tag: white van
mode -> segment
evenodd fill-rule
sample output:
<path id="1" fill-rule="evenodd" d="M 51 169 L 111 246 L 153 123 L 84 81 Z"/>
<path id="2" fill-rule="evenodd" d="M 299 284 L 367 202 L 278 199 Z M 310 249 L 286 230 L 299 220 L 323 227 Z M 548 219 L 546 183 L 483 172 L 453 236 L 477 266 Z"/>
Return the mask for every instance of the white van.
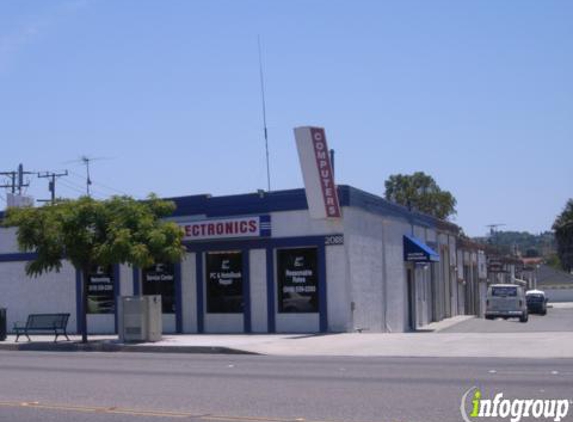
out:
<path id="1" fill-rule="evenodd" d="M 528 316 L 527 303 L 523 288 L 521 286 L 509 284 L 496 284 L 488 287 L 486 305 L 485 319 L 504 318 L 504 319 L 513 318 L 519 318 L 520 322 L 528 322 Z"/>

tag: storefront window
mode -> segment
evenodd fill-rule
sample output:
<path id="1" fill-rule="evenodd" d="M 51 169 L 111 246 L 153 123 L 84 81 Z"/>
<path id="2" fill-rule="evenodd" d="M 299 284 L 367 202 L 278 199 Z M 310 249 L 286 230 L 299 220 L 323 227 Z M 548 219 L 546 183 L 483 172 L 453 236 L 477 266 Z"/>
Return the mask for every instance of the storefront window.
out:
<path id="1" fill-rule="evenodd" d="M 89 276 L 87 288 L 88 302 L 87 312 L 91 314 L 113 314 L 115 311 L 114 284 L 112 266 L 94 266 Z"/>
<path id="2" fill-rule="evenodd" d="M 174 265 L 158 263 L 152 267 L 142 270 L 142 289 L 143 295 L 160 295 L 162 302 L 162 312 L 167 314 L 176 312 Z"/>
<path id="3" fill-rule="evenodd" d="M 317 248 L 301 248 L 299 249 L 286 249 L 277 251 L 278 265 L 278 309 L 280 313 L 313 313 L 319 311 L 317 261 Z"/>
<path id="4" fill-rule="evenodd" d="M 243 313 L 243 279 L 242 256 L 242 252 L 209 252 L 207 255 L 206 270 L 207 296 L 207 313 Z"/>

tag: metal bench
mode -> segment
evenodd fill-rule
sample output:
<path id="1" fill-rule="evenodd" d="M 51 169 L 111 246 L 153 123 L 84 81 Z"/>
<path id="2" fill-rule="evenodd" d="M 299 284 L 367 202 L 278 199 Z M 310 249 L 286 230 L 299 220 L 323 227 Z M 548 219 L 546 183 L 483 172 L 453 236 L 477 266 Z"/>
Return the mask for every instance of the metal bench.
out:
<path id="1" fill-rule="evenodd" d="M 70 340 L 66 332 L 68 320 L 71 315 L 68 313 L 57 313 L 53 314 L 30 314 L 25 324 L 16 322 L 13 329 L 17 336 L 15 341 L 18 342 L 19 337 L 23 334 L 31 341 L 29 334 L 31 332 L 47 332 L 45 331 L 53 332 L 55 336 L 54 342 L 56 342 L 59 335 L 64 335 L 68 341 Z"/>

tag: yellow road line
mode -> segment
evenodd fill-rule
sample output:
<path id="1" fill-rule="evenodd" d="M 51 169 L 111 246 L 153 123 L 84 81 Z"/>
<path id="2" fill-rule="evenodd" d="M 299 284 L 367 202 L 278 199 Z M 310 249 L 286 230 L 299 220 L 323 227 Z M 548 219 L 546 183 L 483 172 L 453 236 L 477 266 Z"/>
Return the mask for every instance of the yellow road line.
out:
<path id="1" fill-rule="evenodd" d="M 202 416 L 189 413 L 161 411 L 151 411 L 112 407 L 99 407 L 81 406 L 69 405 L 47 404 L 36 402 L 0 402 L 0 406 L 7 407 L 32 408 L 36 409 L 51 410 L 71 411 L 89 413 L 116 414 L 122 414 L 136 416 L 166 417 L 177 418 L 201 417 Z"/>
<path id="2" fill-rule="evenodd" d="M 48 410 L 55 410 L 88 413 L 111 414 L 120 414 L 134 416 L 139 416 L 165 418 L 194 418 L 197 420 L 230 422 L 336 422 L 331 421 L 307 420 L 303 418 L 288 418 L 290 419 L 240 416 L 217 415 L 211 414 L 196 414 L 184 412 L 176 412 L 152 410 L 134 409 L 115 407 L 104 407 L 55 404 L 42 403 L 35 401 L 26 402 L 12 401 L 0 402 L 0 407 L 25 408 Z"/>

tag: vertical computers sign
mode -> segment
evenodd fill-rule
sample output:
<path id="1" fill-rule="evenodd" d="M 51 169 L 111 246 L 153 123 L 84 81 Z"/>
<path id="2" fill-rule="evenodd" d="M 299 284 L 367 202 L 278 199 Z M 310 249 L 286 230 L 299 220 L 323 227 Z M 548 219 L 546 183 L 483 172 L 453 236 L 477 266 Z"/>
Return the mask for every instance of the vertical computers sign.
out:
<path id="1" fill-rule="evenodd" d="M 299 127 L 294 129 L 297 146 L 305 187 L 306 194 L 309 210 L 311 217 L 316 219 L 337 218 L 341 218 L 341 212 L 336 187 L 334 183 L 334 177 L 324 129 L 316 127 Z"/>

